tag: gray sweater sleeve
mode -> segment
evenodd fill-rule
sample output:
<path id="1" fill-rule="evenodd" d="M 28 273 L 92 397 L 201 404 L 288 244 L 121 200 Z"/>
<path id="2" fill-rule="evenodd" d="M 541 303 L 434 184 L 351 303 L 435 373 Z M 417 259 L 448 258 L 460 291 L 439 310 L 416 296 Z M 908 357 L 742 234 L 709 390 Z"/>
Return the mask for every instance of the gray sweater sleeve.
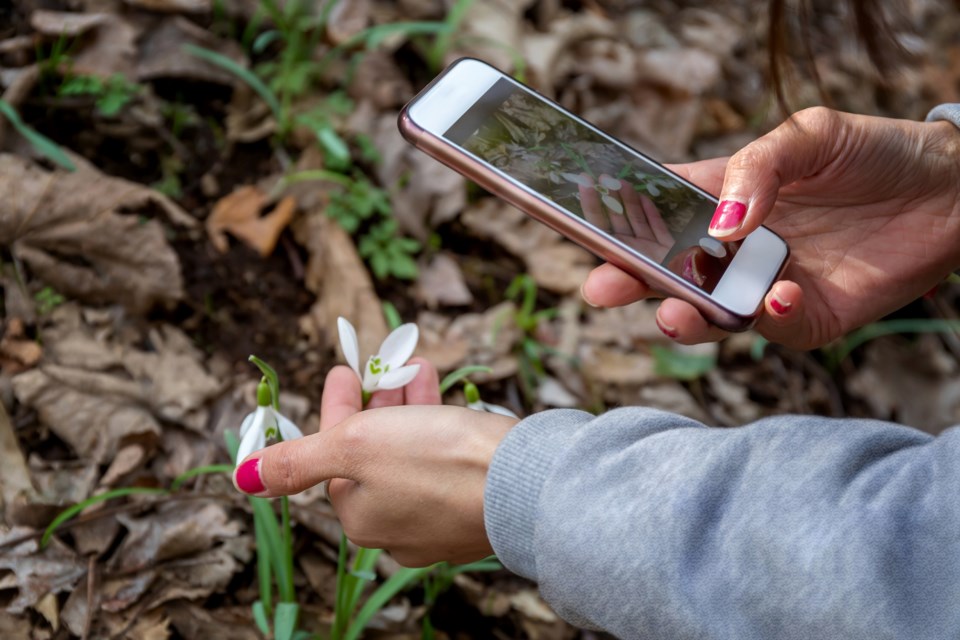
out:
<path id="1" fill-rule="evenodd" d="M 960 103 L 948 103 L 939 105 L 930 111 L 926 118 L 926 122 L 941 121 L 949 121 L 960 129 Z"/>
<path id="2" fill-rule="evenodd" d="M 664 639 L 795 640 L 818 638 L 870 639 L 907 638 L 912 640 L 960 638 L 960 426 L 935 437 L 886 422 L 781 416 L 734 429 L 714 429 L 680 416 L 644 408 L 624 408 L 597 417 L 574 410 L 546 411 L 523 420 L 500 444 L 489 470 L 485 500 L 486 528 L 494 549 L 506 567 L 539 583 L 541 593 L 556 611 L 576 625 L 604 629 L 623 638 Z"/>

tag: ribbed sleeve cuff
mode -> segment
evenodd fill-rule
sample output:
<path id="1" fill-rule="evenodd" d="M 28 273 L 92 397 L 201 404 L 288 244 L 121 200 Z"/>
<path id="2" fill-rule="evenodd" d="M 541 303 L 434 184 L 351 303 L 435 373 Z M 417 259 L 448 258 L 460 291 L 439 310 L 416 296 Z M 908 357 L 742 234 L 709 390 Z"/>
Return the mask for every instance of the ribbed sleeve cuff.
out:
<path id="1" fill-rule="evenodd" d="M 541 490 L 556 461 L 579 427 L 595 417 L 588 413 L 566 408 L 536 413 L 517 424 L 499 445 L 489 468 L 485 493 L 484 517 L 487 535 L 498 558 L 510 570 L 533 581 L 537 580 L 535 540 Z"/>
<path id="2" fill-rule="evenodd" d="M 941 121 L 949 121 L 960 129 L 960 103 L 949 103 L 939 105 L 930 111 L 926 118 L 926 122 Z"/>

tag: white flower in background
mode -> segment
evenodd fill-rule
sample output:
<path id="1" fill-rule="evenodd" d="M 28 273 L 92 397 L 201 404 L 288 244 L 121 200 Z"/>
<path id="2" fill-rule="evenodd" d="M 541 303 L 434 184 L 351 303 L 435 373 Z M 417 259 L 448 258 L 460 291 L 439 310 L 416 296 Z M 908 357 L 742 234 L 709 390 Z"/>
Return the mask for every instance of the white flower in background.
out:
<path id="1" fill-rule="evenodd" d="M 283 441 L 302 438 L 303 434 L 294 423 L 274 409 L 272 405 L 272 396 L 269 385 L 265 381 L 261 381 L 257 388 L 257 409 L 246 416 L 242 423 L 240 431 L 240 443 L 237 453 L 237 464 L 241 463 L 249 454 L 264 448 L 268 439 L 280 437 Z"/>
<path id="2" fill-rule="evenodd" d="M 414 352 L 419 338 L 419 330 L 415 323 L 407 323 L 399 326 L 388 335 L 381 345 L 377 354 L 369 357 L 362 372 L 359 366 L 359 345 L 356 331 L 350 322 L 342 317 L 338 317 L 339 336 L 342 352 L 347 362 L 360 378 L 365 401 L 374 391 L 385 389 L 396 389 L 404 386 L 413 380 L 419 371 L 420 365 L 404 365 Z"/>
<path id="3" fill-rule="evenodd" d="M 622 187 L 622 183 L 617 179 L 603 173 L 596 182 L 591 178 L 582 174 L 562 173 L 560 175 L 569 181 L 581 186 L 592 188 L 600 194 L 601 200 L 607 207 L 616 213 L 620 214 L 624 214 L 624 208 L 620 201 L 610 195 L 610 191 L 620 191 Z"/>
<path id="4" fill-rule="evenodd" d="M 464 385 L 464 392 L 467 403 L 467 408 L 478 411 L 492 413 L 519 419 L 515 413 L 508 409 L 499 405 L 483 402 L 480 398 L 479 390 L 475 384 L 469 382 Z"/>

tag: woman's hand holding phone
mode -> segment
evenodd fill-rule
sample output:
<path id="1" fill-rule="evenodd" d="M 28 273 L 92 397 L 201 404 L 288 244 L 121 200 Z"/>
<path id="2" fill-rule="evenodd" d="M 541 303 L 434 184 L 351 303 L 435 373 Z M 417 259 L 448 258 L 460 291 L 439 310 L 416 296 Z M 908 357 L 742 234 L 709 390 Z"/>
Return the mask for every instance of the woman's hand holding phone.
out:
<path id="1" fill-rule="evenodd" d="M 793 256 L 782 280 L 774 284 L 764 300 L 764 312 L 755 328 L 770 340 L 796 348 L 815 348 L 902 306 L 930 289 L 960 265 L 960 132 L 948 122 L 924 123 L 846 114 L 815 107 L 798 113 L 778 128 L 728 158 L 669 166 L 674 172 L 711 193 L 720 193 L 721 206 L 728 201 L 746 204 L 746 214 L 737 230 L 721 237 L 726 241 L 740 239 L 764 223 L 786 239 Z M 645 284 L 606 263 L 592 272 L 583 286 L 584 299 L 596 306 L 620 306 L 654 295 Z M 726 333 L 708 323 L 690 303 L 672 297 L 661 303 L 657 320 L 664 332 L 679 342 L 690 344 L 721 339 Z"/>

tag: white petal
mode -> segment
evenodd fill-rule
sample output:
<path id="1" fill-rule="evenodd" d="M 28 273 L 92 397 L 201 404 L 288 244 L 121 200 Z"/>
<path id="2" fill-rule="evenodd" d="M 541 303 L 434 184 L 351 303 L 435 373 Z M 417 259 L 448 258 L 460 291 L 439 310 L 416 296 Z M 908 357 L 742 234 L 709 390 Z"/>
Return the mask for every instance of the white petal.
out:
<path id="1" fill-rule="evenodd" d="M 378 355 L 383 365 L 388 366 L 390 371 L 403 366 L 412 355 L 416 347 L 419 337 L 419 329 L 415 323 L 405 323 L 389 334 L 380 347 Z"/>
<path id="2" fill-rule="evenodd" d="M 245 435 L 253 423 L 256 412 L 252 412 L 246 416 L 242 422 L 239 433 L 239 437 L 242 439 Z"/>
<path id="3" fill-rule="evenodd" d="M 518 416 L 513 412 L 505 407 L 499 405 L 488 403 L 482 403 L 485 411 L 491 413 L 505 416 L 513 418 L 518 418 Z"/>
<path id="4" fill-rule="evenodd" d="M 269 416 L 268 407 L 258 406 L 256 410 L 251 415 L 250 413 L 251 420 L 247 427 L 247 433 L 241 433 L 241 440 L 250 431 L 256 431 L 263 433 L 266 428 L 265 424 Z"/>
<path id="5" fill-rule="evenodd" d="M 474 402 L 469 402 L 466 404 L 467 408 L 473 410 L 482 412 L 486 412 L 485 403 L 480 400 Z"/>
<path id="6" fill-rule="evenodd" d="M 283 440 L 285 441 L 298 439 L 303 437 L 303 434 L 299 428 L 290 420 L 284 416 L 278 413 L 277 416 L 279 430 Z"/>
<path id="7" fill-rule="evenodd" d="M 600 176 L 599 181 L 600 184 L 608 189 L 617 191 L 621 189 L 622 185 L 620 181 L 608 175 L 604 174 Z"/>
<path id="8" fill-rule="evenodd" d="M 569 181 L 581 186 L 590 187 L 594 186 L 592 179 L 587 176 L 580 174 L 564 173 L 559 174 Z"/>
<path id="9" fill-rule="evenodd" d="M 342 317 L 338 317 L 338 330 L 341 349 L 345 359 L 350 367 L 357 373 L 358 377 L 362 377 L 359 368 L 359 345 L 357 335 L 354 327 L 349 321 Z"/>
<path id="10" fill-rule="evenodd" d="M 237 453 L 237 463 L 239 464 L 254 452 L 264 448 L 265 444 L 265 437 L 263 431 L 258 429 L 251 429 L 241 441 Z"/>
<path id="11" fill-rule="evenodd" d="M 618 200 L 609 195 L 604 194 L 602 198 L 603 203 L 614 212 L 622 215 L 624 212 L 622 205 Z"/>
<path id="12" fill-rule="evenodd" d="M 647 185 L 647 190 L 650 195 L 657 198 L 660 194 L 660 190 L 653 184 L 651 183 Z"/>
<path id="13" fill-rule="evenodd" d="M 404 386 L 413 380 L 419 371 L 420 364 L 401 367 L 390 371 L 380 378 L 376 388 L 381 389 L 396 389 Z"/>

